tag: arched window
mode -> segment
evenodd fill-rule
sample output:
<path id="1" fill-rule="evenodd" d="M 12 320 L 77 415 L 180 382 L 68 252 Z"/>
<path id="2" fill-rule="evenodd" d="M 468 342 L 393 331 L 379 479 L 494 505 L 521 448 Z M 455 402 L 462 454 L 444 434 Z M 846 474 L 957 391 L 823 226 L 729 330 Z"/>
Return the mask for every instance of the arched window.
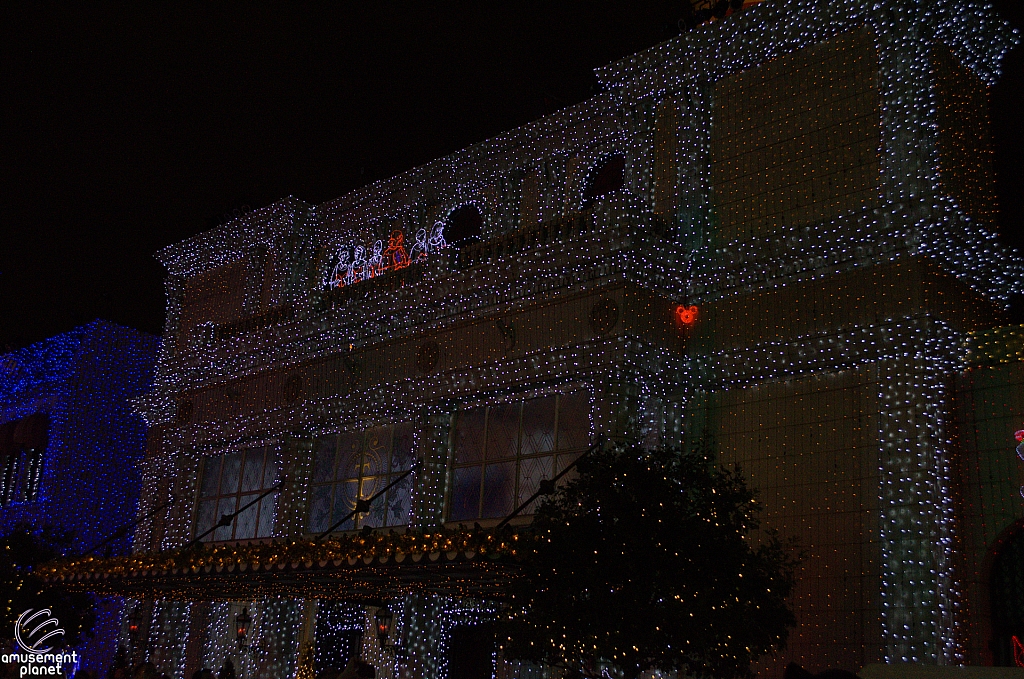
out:
<path id="1" fill-rule="evenodd" d="M 990 582 L 991 608 L 993 637 L 991 646 L 993 653 L 994 666 L 1016 666 L 1024 651 L 1020 646 L 1024 641 L 1024 529 L 1018 527 L 1000 547 L 993 561 Z"/>
<path id="2" fill-rule="evenodd" d="M 43 466 L 43 457 L 48 441 L 49 417 L 46 413 L 38 413 L 0 426 L 0 497 L 0 502 L 5 505 L 17 502 L 29 502 L 37 499 Z"/>
<path id="3" fill-rule="evenodd" d="M 480 240 L 482 232 L 483 218 L 478 208 L 472 204 L 467 204 L 455 209 L 450 213 L 445 223 L 444 236 L 446 243 L 450 246 L 460 247 Z"/>
<path id="4" fill-rule="evenodd" d="M 588 205 L 598 198 L 608 193 L 621 189 L 624 183 L 625 158 L 620 155 L 614 155 L 604 159 L 600 164 L 593 169 L 588 179 L 584 194 L 584 204 Z"/>

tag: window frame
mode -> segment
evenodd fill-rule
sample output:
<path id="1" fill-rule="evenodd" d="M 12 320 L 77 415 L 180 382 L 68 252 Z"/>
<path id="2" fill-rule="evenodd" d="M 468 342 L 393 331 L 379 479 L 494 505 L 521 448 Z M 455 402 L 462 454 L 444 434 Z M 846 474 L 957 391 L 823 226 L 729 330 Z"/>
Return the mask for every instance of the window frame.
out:
<path id="1" fill-rule="evenodd" d="M 340 492 L 352 481 L 356 482 L 356 498 L 367 500 L 411 468 L 416 456 L 418 424 L 413 420 L 402 420 L 364 428 L 332 432 L 316 437 L 317 442 L 326 438 L 333 439 L 334 456 L 328 481 L 316 481 L 319 450 L 315 449 L 313 453 L 313 467 L 307 485 L 307 507 L 304 514 L 303 531 L 306 535 L 319 535 L 339 519 L 334 510 Z M 375 473 L 364 473 L 371 463 L 367 461 L 369 451 L 368 438 L 373 431 L 381 429 L 388 429 L 387 459 Z M 341 441 L 345 436 L 359 436 L 359 450 L 352 465 L 357 471 L 354 477 L 340 475 L 339 468 L 343 461 Z M 376 529 L 387 528 L 399 528 L 408 526 L 412 515 L 411 487 L 408 488 L 410 495 L 404 523 L 391 523 L 389 519 L 392 493 L 407 489 L 406 484 L 398 484 L 382 498 L 385 505 L 383 520 L 379 525 L 369 526 Z M 407 426 L 412 437 L 407 466 L 393 469 L 397 428 Z M 315 529 L 312 525 L 316 490 L 326 487 L 330 488 L 328 503 L 328 524 Z M 374 512 L 356 513 L 347 523 L 351 522 L 352 528 L 335 528 L 331 533 L 344 533 L 357 532 L 366 526 L 367 519 Z M 364 493 L 367 483 L 378 481 L 372 492 Z"/>
<path id="2" fill-rule="evenodd" d="M 537 488 L 541 480 L 552 478 L 565 468 L 561 458 L 575 459 L 586 451 L 593 435 L 592 410 L 589 391 L 582 389 L 531 395 L 508 400 L 476 404 L 462 408 L 457 412 L 451 430 L 443 509 L 444 523 L 455 525 L 468 522 L 484 524 L 501 522 L 505 515 L 494 517 L 482 517 L 487 479 L 486 471 L 488 466 L 493 466 L 502 462 L 514 461 L 514 477 L 510 513 L 530 496 L 520 497 L 522 461 L 551 457 L 551 466 L 547 475 L 536 481 Z M 526 454 L 522 453 L 524 440 L 523 417 L 526 406 L 529 402 L 551 397 L 555 399 L 551 450 Z M 488 458 L 488 446 L 492 409 L 509 405 L 518 405 L 518 418 L 515 456 L 510 458 Z M 563 412 L 562 403 L 566 397 L 577 397 L 584 400 L 587 424 L 586 441 L 580 446 L 563 448 L 559 447 L 560 426 Z M 462 463 L 456 462 L 459 419 L 464 414 L 485 408 L 484 425 L 480 432 L 482 444 L 478 460 Z M 471 469 L 476 467 L 480 472 L 476 517 L 452 519 L 456 472 L 460 469 Z M 519 519 L 531 516 L 530 512 L 519 515 Z"/>
<path id="3" fill-rule="evenodd" d="M 202 455 L 197 478 L 192 523 L 192 538 L 215 526 L 225 512 L 220 511 L 221 500 L 234 496 L 234 511 L 279 484 L 283 471 L 281 460 L 282 445 L 278 439 L 268 439 L 230 447 L 211 454 Z M 236 538 L 239 516 L 235 516 L 230 527 L 230 537 L 218 539 L 218 533 L 226 528 L 217 528 L 203 539 L 203 543 L 240 543 L 273 539 L 277 525 L 281 490 L 269 494 L 248 511 L 255 509 L 252 537 Z M 264 458 L 257 490 L 242 490 L 247 456 L 250 451 L 263 449 Z M 221 493 L 225 459 L 234 454 L 240 454 L 237 485 L 234 493 Z M 219 460 L 216 492 L 212 495 L 203 495 L 203 490 L 206 470 L 211 460 Z M 200 530 L 201 508 L 202 502 L 214 501 L 212 523 Z M 274 509 L 268 535 L 260 535 L 261 512 L 266 504 Z M 273 465 L 274 471 L 270 485 L 265 481 L 268 465 Z"/>

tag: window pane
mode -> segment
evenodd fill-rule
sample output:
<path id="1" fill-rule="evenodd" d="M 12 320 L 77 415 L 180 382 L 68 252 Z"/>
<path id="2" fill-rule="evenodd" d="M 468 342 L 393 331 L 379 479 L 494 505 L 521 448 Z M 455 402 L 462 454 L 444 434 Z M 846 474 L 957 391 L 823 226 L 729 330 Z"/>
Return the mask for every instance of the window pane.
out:
<path id="1" fill-rule="evenodd" d="M 336 478 L 355 478 L 359 476 L 357 467 L 360 462 L 360 453 L 362 449 L 363 437 L 361 433 L 354 433 L 351 432 L 340 435 L 338 442 L 338 464 L 336 470 Z"/>
<path id="2" fill-rule="evenodd" d="M 415 456 L 413 447 L 414 445 L 414 428 L 413 423 L 408 422 L 395 425 L 393 437 L 391 471 L 404 471 L 409 469 Z"/>
<path id="3" fill-rule="evenodd" d="M 368 430 L 366 434 L 366 451 L 362 476 L 373 476 L 387 472 L 391 448 L 391 426 L 379 427 Z"/>
<path id="4" fill-rule="evenodd" d="M 542 479 L 549 479 L 553 477 L 553 455 L 537 458 L 528 458 L 520 460 L 520 478 L 516 504 L 517 506 L 531 496 L 538 489 L 539 483 Z M 539 498 L 532 505 L 524 510 L 527 514 L 531 514 L 535 511 Z"/>
<path id="5" fill-rule="evenodd" d="M 234 538 L 239 540 L 254 538 L 255 532 L 258 509 L 258 503 L 251 506 L 240 513 L 236 519 L 235 533 Z M 239 508 L 243 507 L 257 498 L 259 494 L 250 494 L 239 497 Z"/>
<path id="6" fill-rule="evenodd" d="M 248 492 L 260 489 L 262 481 L 264 458 L 265 452 L 263 448 L 251 449 L 245 452 L 241 488 L 241 492 Z"/>
<path id="7" fill-rule="evenodd" d="M 515 461 L 489 465 L 485 466 L 482 509 L 480 514 L 481 518 L 492 518 L 503 517 L 510 513 L 514 507 Z"/>
<path id="8" fill-rule="evenodd" d="M 556 474 L 559 473 L 569 465 L 574 460 L 579 457 L 581 453 L 577 452 L 577 453 L 558 455 L 556 461 Z M 558 485 L 564 484 L 577 477 L 577 473 L 574 469 L 561 478 Z"/>
<path id="9" fill-rule="evenodd" d="M 335 457 L 336 451 L 336 436 L 322 438 L 317 440 L 315 445 L 313 483 L 321 483 L 333 479 Z"/>
<path id="10" fill-rule="evenodd" d="M 528 400 L 523 404 L 522 423 L 522 438 L 521 455 L 528 455 L 554 451 L 555 405 L 555 396 Z"/>
<path id="11" fill-rule="evenodd" d="M 325 530 L 330 524 L 329 522 L 331 514 L 331 493 L 332 487 L 328 485 L 314 487 L 311 496 L 310 505 L 309 528 L 309 532 L 314 533 L 319 533 Z"/>
<path id="12" fill-rule="evenodd" d="M 222 456 L 206 457 L 203 461 L 203 473 L 200 496 L 204 497 L 216 496 L 217 492 L 219 480 L 220 468 Z"/>
<path id="13" fill-rule="evenodd" d="M 331 520 L 331 524 L 335 523 L 348 514 L 355 508 L 355 503 L 358 484 L 356 481 L 348 481 L 337 484 L 335 488 L 335 502 Z M 334 530 L 350 530 L 354 528 L 354 522 L 351 518 L 342 525 Z"/>
<path id="14" fill-rule="evenodd" d="M 27 462 L 25 453 L 22 453 L 17 456 L 17 463 L 15 467 L 15 471 L 14 480 L 12 484 L 13 499 L 18 502 L 23 501 L 24 497 L 23 493 L 26 474 L 27 476 Z"/>
<path id="15" fill-rule="evenodd" d="M 279 493 L 272 493 L 261 500 L 259 504 L 259 521 L 256 532 L 256 537 L 272 537 L 276 510 L 276 501 Z"/>
<path id="16" fill-rule="evenodd" d="M 485 407 L 461 412 L 457 415 L 455 447 L 455 463 L 460 464 L 481 461 L 483 457 L 483 446 L 484 424 L 486 411 Z"/>
<path id="17" fill-rule="evenodd" d="M 456 469 L 454 473 L 449 520 L 455 521 L 478 518 L 480 492 L 481 466 Z"/>
<path id="18" fill-rule="evenodd" d="M 386 497 L 382 496 L 371 503 L 369 512 L 363 515 L 360 519 L 360 526 L 380 527 L 384 525 L 387 507 L 386 502 Z M 364 493 L 364 498 L 369 499 L 371 495 Z"/>
<path id="19" fill-rule="evenodd" d="M 274 450 L 268 449 L 266 453 L 266 461 L 264 469 L 264 474 L 262 488 L 264 490 L 274 487 L 278 482 L 278 469 L 275 457 Z"/>
<path id="20" fill-rule="evenodd" d="M 195 537 L 201 535 L 212 527 L 215 521 L 215 512 L 217 500 L 204 500 L 199 503 L 197 514 Z M 210 540 L 210 535 L 205 538 Z"/>
<path id="21" fill-rule="evenodd" d="M 239 475 L 241 464 L 241 453 L 233 453 L 224 456 L 220 487 L 220 495 L 234 494 L 238 492 L 239 480 Z"/>
<path id="22" fill-rule="evenodd" d="M 387 484 L 387 477 L 371 477 L 362 479 L 361 493 L 361 497 L 368 500 L 375 494 L 384 488 Z"/>
<path id="23" fill-rule="evenodd" d="M 589 416 L 589 399 L 585 392 L 568 395 L 562 395 L 559 399 L 559 414 L 558 437 L 557 445 L 559 450 L 588 448 L 590 431 Z"/>
<path id="24" fill-rule="evenodd" d="M 236 508 L 236 496 L 229 496 L 231 497 L 220 498 L 214 521 L 217 522 L 223 515 L 233 513 Z M 219 541 L 231 539 L 233 524 L 226 527 L 220 527 L 215 530 L 213 534 L 213 539 Z"/>
<path id="25" fill-rule="evenodd" d="M 387 513 L 385 525 L 392 526 L 407 525 L 410 506 L 410 499 L 413 477 L 410 475 L 397 484 L 388 491 L 387 498 Z"/>
<path id="26" fill-rule="evenodd" d="M 512 458 L 516 455 L 518 446 L 519 418 L 521 402 L 510 404 L 502 404 L 489 408 L 487 426 L 486 459 L 491 460 Z"/>

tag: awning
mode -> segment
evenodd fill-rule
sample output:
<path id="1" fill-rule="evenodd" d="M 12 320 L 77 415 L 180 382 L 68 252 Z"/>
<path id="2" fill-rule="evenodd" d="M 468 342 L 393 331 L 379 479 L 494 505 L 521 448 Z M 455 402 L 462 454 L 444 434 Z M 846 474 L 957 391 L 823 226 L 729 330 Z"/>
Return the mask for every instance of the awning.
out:
<path id="1" fill-rule="evenodd" d="M 38 572 L 50 582 L 58 583 L 75 590 L 132 597 L 191 601 L 246 600 L 267 596 L 345 600 L 370 603 L 414 593 L 429 593 L 503 600 L 511 583 L 522 570 L 519 554 L 531 537 L 509 531 L 500 536 L 486 531 L 460 531 L 456 533 L 347 535 L 331 538 L 320 543 L 309 540 L 281 540 L 240 545 L 221 545 L 109 559 L 88 558 L 54 563 L 40 568 Z"/>

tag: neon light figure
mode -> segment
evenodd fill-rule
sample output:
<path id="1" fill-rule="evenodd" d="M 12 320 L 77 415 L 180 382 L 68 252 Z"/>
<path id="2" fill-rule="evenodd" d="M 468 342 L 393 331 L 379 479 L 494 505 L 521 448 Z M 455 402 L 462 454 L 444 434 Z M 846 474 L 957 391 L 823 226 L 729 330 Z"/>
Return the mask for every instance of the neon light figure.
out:
<path id="1" fill-rule="evenodd" d="M 356 283 L 370 277 L 367 273 L 367 262 L 365 258 L 365 247 L 356 245 L 351 266 L 349 270 L 351 275 L 352 283 Z"/>
<path id="2" fill-rule="evenodd" d="M 1016 447 L 1016 452 L 1020 461 L 1024 461 L 1024 430 L 1019 430 L 1014 433 L 1014 437 L 1018 444 Z M 1021 486 L 1020 491 L 1021 496 L 1024 497 L 1024 486 Z"/>
<path id="3" fill-rule="evenodd" d="M 430 235 L 428 252 L 433 252 L 448 247 L 443 235 L 444 227 L 444 222 L 436 222 Z"/>
<path id="4" fill-rule="evenodd" d="M 351 268 L 349 265 L 349 260 L 351 253 L 347 246 L 343 246 L 337 253 L 337 263 L 331 275 L 330 281 L 328 287 L 343 287 L 349 283 Z"/>
<path id="5" fill-rule="evenodd" d="M 390 235 L 388 247 L 384 252 L 385 266 L 394 270 L 400 269 L 409 265 L 410 259 L 404 247 L 404 235 L 400 230 L 396 230 Z"/>
<path id="6" fill-rule="evenodd" d="M 429 251 L 428 234 L 426 229 L 420 228 L 416 233 L 414 243 L 409 254 L 409 259 L 414 262 L 426 259 Z"/>
<path id="7" fill-rule="evenodd" d="M 388 269 L 382 253 L 384 247 L 382 240 L 377 240 L 372 247 L 372 254 L 367 262 L 369 271 L 366 278 L 378 276 L 382 274 Z"/>

